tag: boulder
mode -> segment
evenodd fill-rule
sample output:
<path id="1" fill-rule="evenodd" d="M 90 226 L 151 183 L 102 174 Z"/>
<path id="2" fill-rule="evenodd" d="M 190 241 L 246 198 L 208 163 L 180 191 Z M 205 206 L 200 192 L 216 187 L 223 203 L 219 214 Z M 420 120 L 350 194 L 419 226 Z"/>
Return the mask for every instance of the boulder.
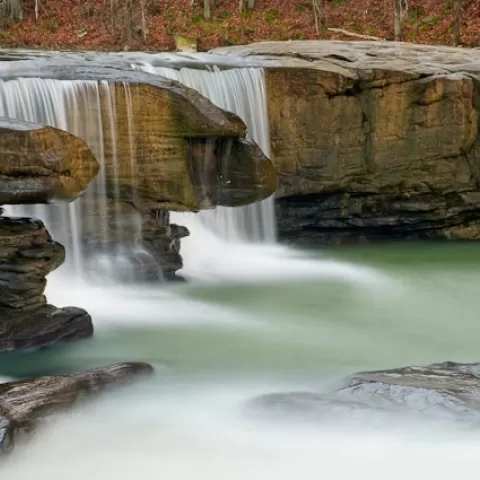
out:
<path id="1" fill-rule="evenodd" d="M 27 218 L 11 218 L 0 216 L 0 352 L 15 350 L 29 350 L 44 347 L 61 340 L 70 340 L 91 337 L 93 329 L 90 316 L 82 309 L 71 307 L 59 309 L 47 304 L 44 292 L 46 285 L 46 275 L 63 263 L 65 255 L 64 247 L 53 240 L 41 221 Z"/>
<path id="2" fill-rule="evenodd" d="M 464 364 L 452 362 L 444 362 L 425 366 L 418 366 L 358 373 L 351 376 L 338 388 L 330 392 L 291 392 L 263 395 L 251 401 L 248 406 L 255 411 L 277 418 L 293 417 L 301 420 L 316 421 L 360 419 L 370 421 L 379 415 L 383 423 L 387 418 L 392 422 L 397 414 L 404 420 L 406 416 L 416 419 L 436 421 L 443 420 L 469 426 L 480 424 L 480 363 Z"/>
<path id="3" fill-rule="evenodd" d="M 0 204 L 49 203 L 55 201 L 72 200 L 85 190 L 98 171 L 98 163 L 84 141 L 67 132 L 47 126 L 0 117 Z"/>
<path id="4" fill-rule="evenodd" d="M 81 372 L 63 375 L 48 376 L 0 384 L 0 454 L 11 452 L 17 442 L 27 434 L 31 435 L 35 430 L 39 426 L 54 413 L 70 408 L 86 397 L 96 394 L 106 389 L 124 384 L 138 376 L 152 373 L 153 369 L 150 365 L 143 363 L 122 363 Z"/>
<path id="5" fill-rule="evenodd" d="M 217 205 L 244 205 L 270 196 L 276 190 L 276 176 L 273 166 L 256 144 L 244 141 L 246 126 L 235 114 L 224 111 L 193 90 L 175 81 L 133 69 L 117 57 L 117 63 L 104 67 L 96 60 L 85 61 L 81 59 L 21 61 L 7 62 L 7 66 L 0 70 L 4 88 L 14 88 L 22 82 L 41 82 L 41 78 L 55 83 L 58 93 L 74 80 L 78 93 L 75 97 L 75 107 L 65 112 L 67 125 L 77 125 L 75 133 L 86 141 L 96 156 L 103 159 L 105 171 L 105 188 L 109 197 L 132 203 L 141 211 L 161 210 L 198 210 L 211 208 Z M 221 181 L 231 170 L 233 175 L 239 172 L 243 178 L 241 183 Z M 34 96 L 37 91 L 34 86 L 29 92 Z"/>
<path id="6" fill-rule="evenodd" d="M 480 103 L 480 50 L 385 42 L 293 41 L 289 42 L 269 42 L 213 50 L 214 54 L 249 59 L 266 66 L 265 74 L 273 161 L 279 177 L 277 212 L 279 236 L 286 241 L 314 245 L 319 242 L 334 243 L 413 238 L 480 239 L 480 141 L 478 123 Z"/>

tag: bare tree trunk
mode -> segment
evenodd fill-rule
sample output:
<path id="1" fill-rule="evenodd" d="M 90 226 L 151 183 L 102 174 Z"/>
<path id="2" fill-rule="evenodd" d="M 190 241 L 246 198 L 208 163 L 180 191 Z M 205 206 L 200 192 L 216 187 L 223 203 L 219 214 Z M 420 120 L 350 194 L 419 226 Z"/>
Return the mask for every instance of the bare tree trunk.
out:
<path id="1" fill-rule="evenodd" d="M 320 17 L 322 13 L 321 10 L 321 6 L 319 2 L 319 0 L 312 0 L 312 2 L 314 17 L 315 26 L 316 34 L 318 37 L 320 34 Z"/>
<path id="2" fill-rule="evenodd" d="M 239 0 L 238 4 L 238 8 L 240 13 L 243 12 L 243 11 L 245 7 L 245 0 Z"/>
<path id="3" fill-rule="evenodd" d="M 207 19 L 211 19 L 212 17 L 212 11 L 213 9 L 212 0 L 204 0 L 204 18 Z"/>
<path id="4" fill-rule="evenodd" d="M 38 23 L 39 19 L 39 0 L 35 0 L 35 22 Z"/>
<path id="5" fill-rule="evenodd" d="M 125 0 L 124 24 L 124 49 L 129 49 L 131 44 L 133 31 L 134 27 L 133 16 L 133 0 Z"/>
<path id="6" fill-rule="evenodd" d="M 5 20 L 7 16 L 13 20 L 19 20 L 23 19 L 23 9 L 22 0 L 0 0 L 0 20 Z"/>
<path id="7" fill-rule="evenodd" d="M 394 6 L 394 40 L 397 41 L 401 41 L 402 39 L 401 30 L 402 8 L 402 0 L 393 0 Z"/>
<path id="8" fill-rule="evenodd" d="M 111 22 L 111 32 L 112 36 L 114 34 L 115 26 L 115 7 L 114 9 L 115 4 L 115 0 L 110 0 L 110 4 Z"/>
<path id="9" fill-rule="evenodd" d="M 247 8 L 252 10 L 253 9 L 255 8 L 256 4 L 256 0 L 247 0 Z"/>
<path id="10" fill-rule="evenodd" d="M 147 40 L 148 30 L 146 18 L 145 9 L 145 0 L 140 0 L 141 11 L 142 31 L 144 41 L 146 41 Z"/>
<path id="11" fill-rule="evenodd" d="M 457 46 L 461 43 L 461 34 L 462 12 L 462 0 L 454 0 L 453 6 L 454 12 L 453 35 L 454 46 Z"/>

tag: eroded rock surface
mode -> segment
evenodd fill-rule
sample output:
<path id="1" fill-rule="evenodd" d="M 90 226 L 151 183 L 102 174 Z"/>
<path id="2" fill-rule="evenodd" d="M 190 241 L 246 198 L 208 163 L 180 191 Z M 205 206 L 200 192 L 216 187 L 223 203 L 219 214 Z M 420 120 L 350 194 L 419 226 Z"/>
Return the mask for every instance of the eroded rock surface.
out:
<path id="1" fill-rule="evenodd" d="M 46 284 L 46 275 L 63 263 L 65 255 L 63 246 L 54 241 L 41 221 L 27 218 L 10 218 L 0 216 L 0 352 L 12 350 L 41 348 L 61 340 L 72 340 L 91 336 L 93 330 L 90 316 L 83 309 L 72 307 L 58 309 L 48 304 L 44 295 Z"/>
<path id="2" fill-rule="evenodd" d="M 5 383 L 0 385 L 0 454 L 11 452 L 19 438 L 26 433 L 31 434 L 43 421 L 56 412 L 62 411 L 75 405 L 81 399 L 109 388 L 123 384 L 138 376 L 152 373 L 153 369 L 150 365 L 143 363 L 122 363 L 72 374 L 48 376 L 14 382 Z"/>
<path id="3" fill-rule="evenodd" d="M 423 366 L 408 367 L 382 371 L 362 372 L 349 377 L 340 388 L 328 393 L 304 392 L 288 392 L 261 396 L 251 402 L 250 407 L 267 414 L 282 417 L 291 416 L 301 419 L 321 421 L 359 418 L 369 421 L 373 414 L 399 414 L 403 419 L 407 414 L 428 420 L 447 420 L 469 425 L 480 426 L 480 363 L 464 364 L 450 362 Z"/>
<path id="4" fill-rule="evenodd" d="M 386 42 L 295 41 L 291 42 L 269 42 L 214 50 L 215 54 L 252 59 L 258 64 L 265 61 L 268 106 L 273 160 L 279 176 L 277 210 L 279 234 L 286 241 L 314 245 L 320 242 L 334 243 L 413 238 L 480 239 L 480 140 L 478 127 L 480 102 L 480 50 L 475 50 Z M 274 59 L 278 66 L 270 66 Z"/>
<path id="5" fill-rule="evenodd" d="M 99 167 L 97 162 L 87 145 L 80 139 L 64 131 L 47 126 L 0 117 L 0 204 L 45 203 L 61 200 L 72 200 L 86 189 L 89 183 L 96 175 Z"/>
<path id="6" fill-rule="evenodd" d="M 211 208 L 217 205 L 244 205 L 270 196 L 276 190 L 276 176 L 273 166 L 256 144 L 249 142 L 246 149 L 246 127 L 242 120 L 232 113 L 222 110 L 197 92 L 175 81 L 135 70 L 120 60 L 104 68 L 100 62 L 80 60 L 51 61 L 47 60 L 6 62 L 5 68 L 0 69 L 0 77 L 6 90 L 11 82 L 39 82 L 39 78 L 57 82 L 57 91 L 62 92 L 61 82 L 75 82 L 80 94 L 76 96 L 75 108 L 65 112 L 67 124 L 85 123 L 85 131 L 77 134 L 84 139 L 97 157 L 104 158 L 106 189 L 110 197 L 134 203 L 139 210 L 198 210 Z M 242 183 L 226 183 L 221 179 L 230 171 L 241 174 Z M 208 144 L 207 155 L 199 155 L 206 150 L 197 148 L 198 143 Z M 229 145 L 228 149 L 222 148 L 226 141 Z M 203 184 L 205 177 L 210 181 Z M 237 161 L 241 155 L 242 163 Z"/>

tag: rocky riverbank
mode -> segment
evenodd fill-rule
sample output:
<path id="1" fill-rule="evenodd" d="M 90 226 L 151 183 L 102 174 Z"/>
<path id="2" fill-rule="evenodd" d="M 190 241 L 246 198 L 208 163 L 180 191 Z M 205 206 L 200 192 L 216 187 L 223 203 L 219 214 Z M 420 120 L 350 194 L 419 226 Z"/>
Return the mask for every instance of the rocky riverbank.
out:
<path id="1" fill-rule="evenodd" d="M 350 243 L 404 239 L 480 239 L 480 138 L 479 133 L 480 51 L 476 50 L 386 42 L 270 42 L 213 50 L 215 54 L 245 60 L 254 59 L 257 65 L 265 64 L 266 69 L 267 97 L 273 162 L 279 176 L 279 189 L 277 193 L 277 214 L 279 234 L 284 241 L 311 246 L 323 243 Z"/>

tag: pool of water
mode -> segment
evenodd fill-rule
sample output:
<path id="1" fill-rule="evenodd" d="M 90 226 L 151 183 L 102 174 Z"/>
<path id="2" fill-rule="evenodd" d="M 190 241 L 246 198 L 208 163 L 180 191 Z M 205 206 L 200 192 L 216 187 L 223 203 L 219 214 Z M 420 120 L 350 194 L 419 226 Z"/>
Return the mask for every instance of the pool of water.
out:
<path id="1" fill-rule="evenodd" d="M 464 479 L 477 478 L 478 435 L 436 425 L 435 430 L 406 423 L 403 428 L 353 423 L 298 425 L 292 422 L 267 423 L 245 416 L 245 403 L 258 394 L 287 390 L 323 390 L 347 374 L 361 370 L 449 360 L 478 362 L 480 333 L 478 285 L 480 281 L 480 246 L 473 244 L 415 244 L 406 245 L 342 247 L 310 252 L 296 252 L 274 245 L 246 246 L 221 254 L 217 253 L 184 270 L 191 282 L 173 287 L 102 285 L 65 282 L 61 269 L 50 278 L 48 296 L 51 303 L 81 305 L 93 315 L 96 331 L 94 339 L 26 355 L 2 356 L 0 375 L 16 377 L 70 371 L 124 360 L 143 360 L 156 366 L 156 376 L 143 383 L 116 393 L 54 421 L 27 446 L 18 450 L 3 466 L 2 474 L 17 479 L 165 479 L 284 479 L 415 478 Z"/>

